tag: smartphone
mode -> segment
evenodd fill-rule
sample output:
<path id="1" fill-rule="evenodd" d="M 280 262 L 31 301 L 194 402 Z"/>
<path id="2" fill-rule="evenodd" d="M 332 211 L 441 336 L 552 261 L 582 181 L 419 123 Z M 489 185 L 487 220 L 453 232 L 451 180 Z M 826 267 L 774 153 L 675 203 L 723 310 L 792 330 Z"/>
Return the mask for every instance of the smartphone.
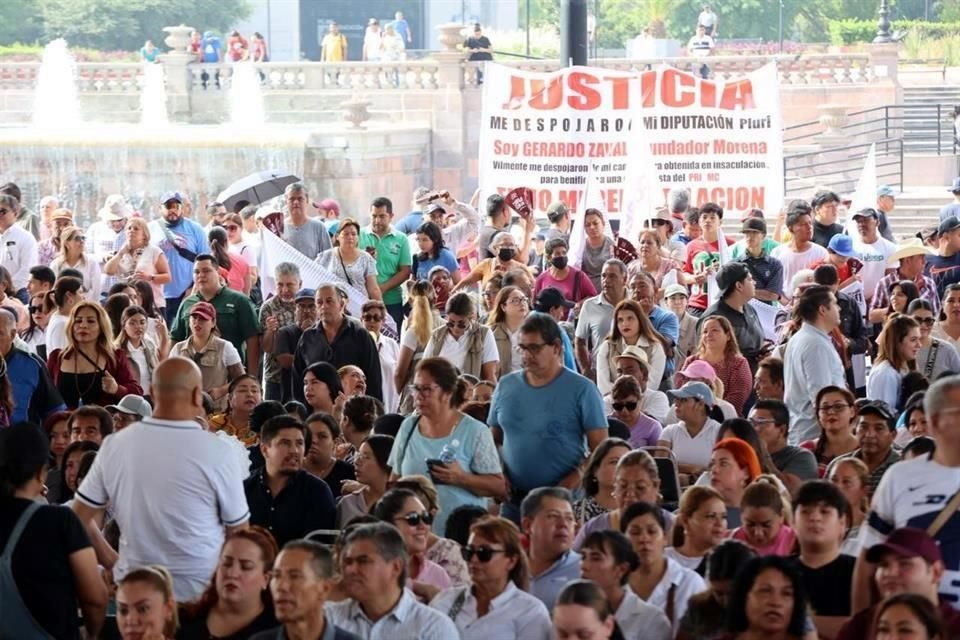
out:
<path id="1" fill-rule="evenodd" d="M 438 459 L 426 459 L 426 463 L 428 467 L 437 466 L 437 465 L 441 465 L 441 466 L 445 464 L 442 460 Z"/>
<path id="2" fill-rule="evenodd" d="M 431 471 L 431 478 L 435 484 L 447 484 L 440 480 L 435 478 L 432 473 L 433 467 L 438 466 L 444 466 L 444 463 L 439 459 L 427 459 L 426 463 L 428 467 Z"/>

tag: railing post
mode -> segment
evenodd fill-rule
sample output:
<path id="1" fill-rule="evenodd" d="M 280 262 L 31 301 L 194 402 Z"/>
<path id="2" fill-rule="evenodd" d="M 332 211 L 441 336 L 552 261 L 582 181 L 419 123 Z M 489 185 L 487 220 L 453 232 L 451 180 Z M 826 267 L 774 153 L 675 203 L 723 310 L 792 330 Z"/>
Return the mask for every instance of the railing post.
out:
<path id="1" fill-rule="evenodd" d="M 941 106 L 938 102 L 936 111 L 937 119 L 937 156 L 941 155 L 942 125 Z"/>

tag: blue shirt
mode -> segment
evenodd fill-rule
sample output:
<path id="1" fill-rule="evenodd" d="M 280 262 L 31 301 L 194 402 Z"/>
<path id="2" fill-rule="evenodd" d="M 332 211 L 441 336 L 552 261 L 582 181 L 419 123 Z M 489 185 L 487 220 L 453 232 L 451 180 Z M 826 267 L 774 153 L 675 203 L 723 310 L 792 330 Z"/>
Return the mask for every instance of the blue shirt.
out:
<path id="1" fill-rule="evenodd" d="M 10 425 L 22 422 L 30 422 L 39 425 L 49 415 L 57 411 L 66 410 L 66 406 L 45 368 L 37 358 L 17 349 L 12 349 L 6 358 L 8 379 L 11 383 L 14 406 L 10 420 Z"/>
<path id="2" fill-rule="evenodd" d="M 201 46 L 202 56 L 202 61 L 206 63 L 215 63 L 220 61 L 220 53 L 222 49 L 222 45 L 220 39 L 215 36 L 203 39 Z"/>
<path id="3" fill-rule="evenodd" d="M 653 310 L 649 316 L 653 328 L 662 335 L 672 340 L 675 347 L 679 342 L 679 321 L 674 313 L 659 306 L 654 306 Z M 665 376 L 672 374 L 674 372 L 676 363 L 675 358 L 666 360 L 664 371 Z"/>
<path id="4" fill-rule="evenodd" d="M 566 331 L 561 331 L 561 336 L 563 347 L 563 361 L 566 368 L 574 372 L 578 372 L 578 368 L 575 359 L 573 346 Z"/>
<path id="5" fill-rule="evenodd" d="M 530 593 L 543 602 L 551 613 L 558 597 L 565 586 L 571 581 L 580 578 L 580 568 L 581 556 L 578 552 L 571 550 L 562 555 L 550 568 L 540 575 L 531 577 L 530 584 Z"/>
<path id="6" fill-rule="evenodd" d="M 538 487 L 555 485 L 585 460 L 586 448 L 585 436 L 588 430 L 607 429 L 607 421 L 601 395 L 593 382 L 569 369 L 563 368 L 558 376 L 544 387 L 533 387 L 527 382 L 525 370 L 515 371 L 501 378 L 494 393 L 489 414 L 489 424 L 503 431 L 502 457 L 510 480 L 518 490 L 528 491 Z"/>
<path id="7" fill-rule="evenodd" d="M 171 281 L 163 286 L 164 298 L 179 298 L 193 282 L 193 262 L 181 256 L 173 243 L 197 255 L 206 253 L 210 251 L 207 239 L 201 226 L 192 220 L 181 218 L 179 222 L 172 226 L 168 226 L 165 220 L 156 220 L 150 223 L 151 242 L 159 247 L 163 252 L 167 260 L 171 276 Z"/>
<path id="8" fill-rule="evenodd" d="M 422 211 L 411 211 L 402 219 L 394 225 L 395 229 L 403 233 L 408 235 L 416 233 L 423 221 L 423 215 Z"/>
<path id="9" fill-rule="evenodd" d="M 442 248 L 437 258 L 432 258 L 423 259 L 420 257 L 416 257 L 416 272 L 413 274 L 416 280 L 427 280 L 429 272 L 434 266 L 443 266 L 452 274 L 459 270 L 459 265 L 454 254 L 448 248 Z"/>

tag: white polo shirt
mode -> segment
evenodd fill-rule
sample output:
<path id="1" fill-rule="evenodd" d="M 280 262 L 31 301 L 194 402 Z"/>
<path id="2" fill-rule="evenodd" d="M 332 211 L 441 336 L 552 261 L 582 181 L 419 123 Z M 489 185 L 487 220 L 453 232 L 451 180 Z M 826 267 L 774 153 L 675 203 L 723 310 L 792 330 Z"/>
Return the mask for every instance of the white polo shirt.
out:
<path id="1" fill-rule="evenodd" d="M 38 244 L 36 240 L 31 234 L 18 224 L 14 224 L 0 235 L 0 265 L 4 266 L 10 273 L 14 290 L 24 289 L 30 277 L 29 269 L 38 264 Z"/>
<path id="2" fill-rule="evenodd" d="M 442 591 L 431 601 L 430 606 L 444 614 L 450 616 L 459 597 L 463 594 L 463 603 L 453 620 L 460 633 L 461 640 L 549 640 L 552 636 L 552 626 L 549 613 L 545 605 L 538 598 L 517 588 L 513 581 L 508 581 L 504 591 L 491 600 L 489 610 L 484 616 L 478 616 L 476 598 L 469 587 L 455 587 Z"/>
<path id="3" fill-rule="evenodd" d="M 173 421 L 146 417 L 142 422 L 136 423 L 106 438 L 89 473 L 77 491 L 76 499 L 94 508 L 110 506 L 122 532 L 118 563 L 113 572 L 117 580 L 133 569 L 151 564 L 160 564 L 169 569 L 174 578 L 174 589 L 178 602 L 199 598 L 213 574 L 225 536 L 224 527 L 240 525 L 248 520 L 250 515 L 243 487 L 242 472 L 228 443 L 192 421 Z"/>
<path id="4" fill-rule="evenodd" d="M 329 601 L 325 605 L 325 612 L 329 622 L 344 630 L 358 635 L 367 640 L 397 640 L 417 638 L 419 640 L 449 640 L 458 638 L 459 634 L 455 625 L 446 615 L 418 602 L 410 590 L 404 589 L 402 596 L 393 610 L 375 622 L 369 619 L 357 601 L 349 599 L 334 603 Z"/>
<path id="5" fill-rule="evenodd" d="M 679 627 L 679 622 L 683 617 L 686 611 L 690 597 L 706 590 L 706 585 L 700 575 L 689 569 L 683 567 L 675 561 L 665 557 L 667 563 L 666 572 L 645 603 L 652 605 L 663 612 L 668 611 L 668 606 L 672 606 L 673 614 L 673 632 L 675 635 Z"/>
<path id="6" fill-rule="evenodd" d="M 615 613 L 615 618 L 625 638 L 644 638 L 648 640 L 671 640 L 674 636 L 670 622 L 662 610 L 644 601 L 629 588 L 626 588 L 623 599 Z"/>
<path id="7" fill-rule="evenodd" d="M 678 464 L 690 464 L 699 467 L 707 467 L 720 429 L 720 423 L 708 417 L 703 427 L 696 436 L 692 438 L 683 421 L 665 427 L 659 439 L 670 442 L 672 450 L 677 459 Z"/>

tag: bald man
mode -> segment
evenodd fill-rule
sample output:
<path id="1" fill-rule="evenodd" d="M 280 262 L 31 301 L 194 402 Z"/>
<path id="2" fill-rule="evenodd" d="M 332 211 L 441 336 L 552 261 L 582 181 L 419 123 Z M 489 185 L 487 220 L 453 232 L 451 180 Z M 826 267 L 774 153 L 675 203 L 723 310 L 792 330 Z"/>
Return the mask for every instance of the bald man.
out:
<path id="1" fill-rule="evenodd" d="M 104 544 L 101 536 L 88 525 L 101 564 L 112 568 L 117 581 L 132 569 L 152 564 L 167 566 L 174 578 L 174 589 L 178 601 L 191 600 L 200 596 L 214 571 L 226 532 L 246 527 L 250 516 L 241 478 L 248 462 L 239 459 L 234 446 L 200 427 L 195 418 L 203 415 L 201 372 L 190 359 L 172 357 L 157 365 L 151 390 L 155 405 L 152 415 L 105 439 L 91 470 L 79 488 L 72 507 L 83 523 L 90 523 L 109 503 L 123 535 L 118 555 Z"/>

